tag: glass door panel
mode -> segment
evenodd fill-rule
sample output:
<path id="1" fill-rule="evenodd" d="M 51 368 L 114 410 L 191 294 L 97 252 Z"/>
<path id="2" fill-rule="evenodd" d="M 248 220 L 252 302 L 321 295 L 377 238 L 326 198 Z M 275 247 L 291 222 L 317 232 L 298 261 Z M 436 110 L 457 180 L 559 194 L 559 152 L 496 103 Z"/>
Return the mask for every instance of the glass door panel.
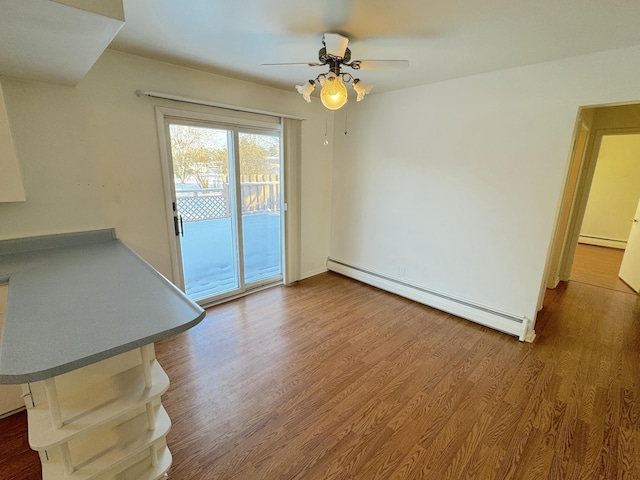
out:
<path id="1" fill-rule="evenodd" d="M 232 156 L 233 130 L 170 123 L 169 130 L 175 189 L 175 209 L 177 217 L 183 274 L 186 294 L 195 301 L 213 297 L 222 293 L 239 289 L 240 285 L 237 256 L 237 228 L 235 194 Z"/>
<path id="2" fill-rule="evenodd" d="M 253 133 L 240 131 L 238 135 L 240 190 L 240 200 L 242 208 L 242 225 L 244 278 L 245 284 L 254 284 L 281 275 L 282 267 L 280 192 L 280 134 Z"/>
<path id="3" fill-rule="evenodd" d="M 191 299 L 205 305 L 259 286 L 282 280 L 281 157 L 280 130 L 233 126 L 185 118 L 165 117 L 165 123 L 173 185 L 171 195 L 178 253 L 173 262 L 181 273 L 185 292 Z"/>

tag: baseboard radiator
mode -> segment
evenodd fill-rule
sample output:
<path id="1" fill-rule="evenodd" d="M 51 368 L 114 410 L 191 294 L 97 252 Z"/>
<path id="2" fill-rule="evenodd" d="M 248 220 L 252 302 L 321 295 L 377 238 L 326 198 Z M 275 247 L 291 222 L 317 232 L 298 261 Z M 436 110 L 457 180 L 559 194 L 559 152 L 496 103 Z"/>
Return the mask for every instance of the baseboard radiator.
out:
<path id="1" fill-rule="evenodd" d="M 612 248 L 622 249 L 626 249 L 627 241 L 625 240 L 602 237 L 587 235 L 579 235 L 579 243 Z"/>
<path id="2" fill-rule="evenodd" d="M 327 269 L 381 289 L 471 321 L 517 337 L 522 341 L 532 342 L 535 337 L 530 320 L 525 317 L 498 311 L 492 308 L 451 296 L 415 285 L 334 259 L 330 257 L 327 262 Z"/>

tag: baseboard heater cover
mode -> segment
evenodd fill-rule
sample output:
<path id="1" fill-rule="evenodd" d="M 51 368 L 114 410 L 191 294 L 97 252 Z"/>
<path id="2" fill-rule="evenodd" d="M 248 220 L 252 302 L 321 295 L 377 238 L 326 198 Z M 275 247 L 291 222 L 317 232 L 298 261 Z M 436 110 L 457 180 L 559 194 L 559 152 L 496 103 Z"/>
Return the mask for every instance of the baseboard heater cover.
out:
<path id="1" fill-rule="evenodd" d="M 602 237 L 587 235 L 579 235 L 579 243 L 598 246 L 613 248 L 622 249 L 622 250 L 626 249 L 627 242 L 628 241 L 624 240 Z"/>
<path id="2" fill-rule="evenodd" d="M 327 264 L 328 270 L 335 272 L 387 291 L 485 326 L 518 337 L 520 341 L 532 342 L 535 336 L 534 332 L 530 329 L 531 321 L 525 317 L 502 312 L 468 301 L 430 290 L 352 265 L 329 257 Z"/>

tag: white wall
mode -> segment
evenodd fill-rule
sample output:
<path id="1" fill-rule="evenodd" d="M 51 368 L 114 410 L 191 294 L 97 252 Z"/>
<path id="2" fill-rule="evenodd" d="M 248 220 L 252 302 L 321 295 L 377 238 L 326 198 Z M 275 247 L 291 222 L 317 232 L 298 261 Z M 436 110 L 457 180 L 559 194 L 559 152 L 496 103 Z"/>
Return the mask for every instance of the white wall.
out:
<path id="1" fill-rule="evenodd" d="M 0 204 L 0 239 L 112 227 L 116 228 L 118 236 L 165 275 L 171 278 L 171 268 L 167 222 L 162 185 L 160 154 L 154 107 L 161 104 L 184 109 L 193 108 L 189 105 L 137 97 L 135 90 L 151 90 L 274 112 L 280 112 L 307 118 L 302 125 L 302 275 L 323 269 L 328 251 L 330 224 L 331 153 L 323 148 L 325 115 L 319 103 L 305 104 L 295 91 L 291 93 L 118 52 L 108 50 L 76 88 L 5 78 L 1 79 L 9 118 L 24 179 L 27 201 L 21 204 Z"/>
<path id="2" fill-rule="evenodd" d="M 332 230 L 330 256 L 339 261 L 502 312 L 535 319 L 537 301 L 565 173 L 578 106 L 640 100 L 639 63 L 640 48 L 629 48 L 519 68 L 371 96 L 349 109 L 349 135 L 336 133 L 333 174 Z M 335 123 L 342 126 L 343 110 Z"/>
<path id="3" fill-rule="evenodd" d="M 632 135 L 607 135 L 602 138 L 594 176 L 590 191 L 580 234 L 580 242 L 625 248 L 631 226 L 631 220 L 634 216 L 640 195 L 640 134 Z"/>

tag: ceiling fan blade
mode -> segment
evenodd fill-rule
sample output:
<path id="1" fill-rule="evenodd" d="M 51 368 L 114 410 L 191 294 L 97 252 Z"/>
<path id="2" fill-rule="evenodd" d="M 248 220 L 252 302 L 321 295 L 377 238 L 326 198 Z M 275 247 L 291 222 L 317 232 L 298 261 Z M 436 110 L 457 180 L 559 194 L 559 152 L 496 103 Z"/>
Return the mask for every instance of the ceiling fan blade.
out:
<path id="1" fill-rule="evenodd" d="M 323 37 L 323 41 L 325 45 L 327 54 L 333 57 L 340 58 L 344 58 L 347 47 L 349 40 L 348 38 L 336 33 L 325 33 Z"/>
<path id="2" fill-rule="evenodd" d="M 271 67 L 273 66 L 278 67 L 283 66 L 287 67 L 292 66 L 309 66 L 313 67 L 320 66 L 324 66 L 325 64 L 309 62 L 310 63 L 269 63 L 261 64 L 261 66 Z"/>
<path id="3" fill-rule="evenodd" d="M 346 65 L 356 70 L 391 70 L 407 68 L 409 67 L 409 60 L 355 60 Z"/>

